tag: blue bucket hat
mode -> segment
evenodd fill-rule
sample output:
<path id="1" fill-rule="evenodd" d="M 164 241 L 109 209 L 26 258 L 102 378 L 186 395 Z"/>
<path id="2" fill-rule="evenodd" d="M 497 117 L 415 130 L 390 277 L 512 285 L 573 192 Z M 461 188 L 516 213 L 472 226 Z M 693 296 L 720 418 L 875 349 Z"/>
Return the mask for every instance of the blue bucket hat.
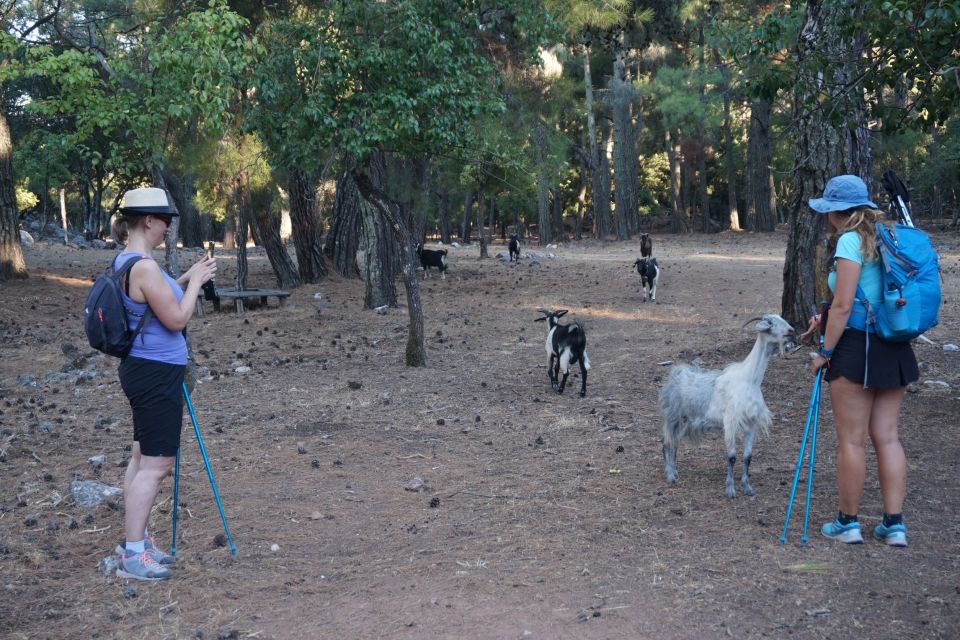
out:
<path id="1" fill-rule="evenodd" d="M 829 180 L 821 198 L 811 199 L 808 202 L 810 208 L 819 213 L 840 212 L 862 207 L 869 207 L 875 209 L 880 209 L 877 205 L 869 199 L 866 185 L 862 179 L 854 175 L 840 175 Z"/>

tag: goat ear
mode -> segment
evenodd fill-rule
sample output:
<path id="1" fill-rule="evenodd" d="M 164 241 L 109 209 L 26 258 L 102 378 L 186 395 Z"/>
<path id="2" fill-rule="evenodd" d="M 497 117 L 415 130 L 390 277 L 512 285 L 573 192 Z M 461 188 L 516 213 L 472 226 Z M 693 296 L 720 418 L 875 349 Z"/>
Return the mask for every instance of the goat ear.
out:
<path id="1" fill-rule="evenodd" d="M 770 322 L 766 319 L 762 319 L 757 323 L 756 328 L 757 332 L 764 333 L 768 333 L 772 331 L 772 326 Z"/>
<path id="2" fill-rule="evenodd" d="M 558 311 L 554 313 L 554 316 L 558 318 L 563 316 L 568 313 L 568 310 L 558 310 Z"/>
<path id="3" fill-rule="evenodd" d="M 534 322 L 541 322 L 546 320 L 546 316 L 543 317 L 535 318 Z"/>

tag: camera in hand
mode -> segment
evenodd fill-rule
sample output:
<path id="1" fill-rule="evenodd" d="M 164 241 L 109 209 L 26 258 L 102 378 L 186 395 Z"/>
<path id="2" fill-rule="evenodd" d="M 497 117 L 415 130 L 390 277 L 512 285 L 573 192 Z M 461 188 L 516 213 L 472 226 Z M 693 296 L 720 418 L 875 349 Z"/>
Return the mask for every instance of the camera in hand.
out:
<path id="1" fill-rule="evenodd" d="M 219 296 L 216 290 L 215 280 L 212 278 L 201 286 L 204 296 L 204 301 L 219 301 Z"/>

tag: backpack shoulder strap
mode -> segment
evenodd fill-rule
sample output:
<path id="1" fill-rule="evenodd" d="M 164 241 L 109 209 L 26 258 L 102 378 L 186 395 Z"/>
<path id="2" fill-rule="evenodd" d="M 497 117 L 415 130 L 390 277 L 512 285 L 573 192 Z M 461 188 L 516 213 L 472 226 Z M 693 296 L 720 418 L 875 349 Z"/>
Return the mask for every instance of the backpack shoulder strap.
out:
<path id="1" fill-rule="evenodd" d="M 119 269 L 115 269 L 113 263 L 111 266 L 111 278 L 119 284 L 120 279 L 126 277 L 137 262 L 147 258 L 144 256 L 136 255 L 125 262 Z M 147 303 L 147 307 L 139 322 L 131 335 L 135 339 L 136 335 L 140 335 L 143 328 L 153 315 L 151 307 Z M 129 298 L 129 276 L 125 281 L 125 292 Z M 116 260 L 115 256 L 114 265 Z"/>

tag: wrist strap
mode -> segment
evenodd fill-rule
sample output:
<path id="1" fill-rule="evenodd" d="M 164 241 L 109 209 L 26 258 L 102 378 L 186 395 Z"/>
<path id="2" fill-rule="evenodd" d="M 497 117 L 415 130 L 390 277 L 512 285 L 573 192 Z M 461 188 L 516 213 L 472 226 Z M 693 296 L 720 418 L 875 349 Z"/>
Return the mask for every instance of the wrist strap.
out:
<path id="1" fill-rule="evenodd" d="M 834 352 L 834 349 L 827 349 L 821 346 L 818 351 L 818 355 L 828 360 L 831 358 Z"/>

